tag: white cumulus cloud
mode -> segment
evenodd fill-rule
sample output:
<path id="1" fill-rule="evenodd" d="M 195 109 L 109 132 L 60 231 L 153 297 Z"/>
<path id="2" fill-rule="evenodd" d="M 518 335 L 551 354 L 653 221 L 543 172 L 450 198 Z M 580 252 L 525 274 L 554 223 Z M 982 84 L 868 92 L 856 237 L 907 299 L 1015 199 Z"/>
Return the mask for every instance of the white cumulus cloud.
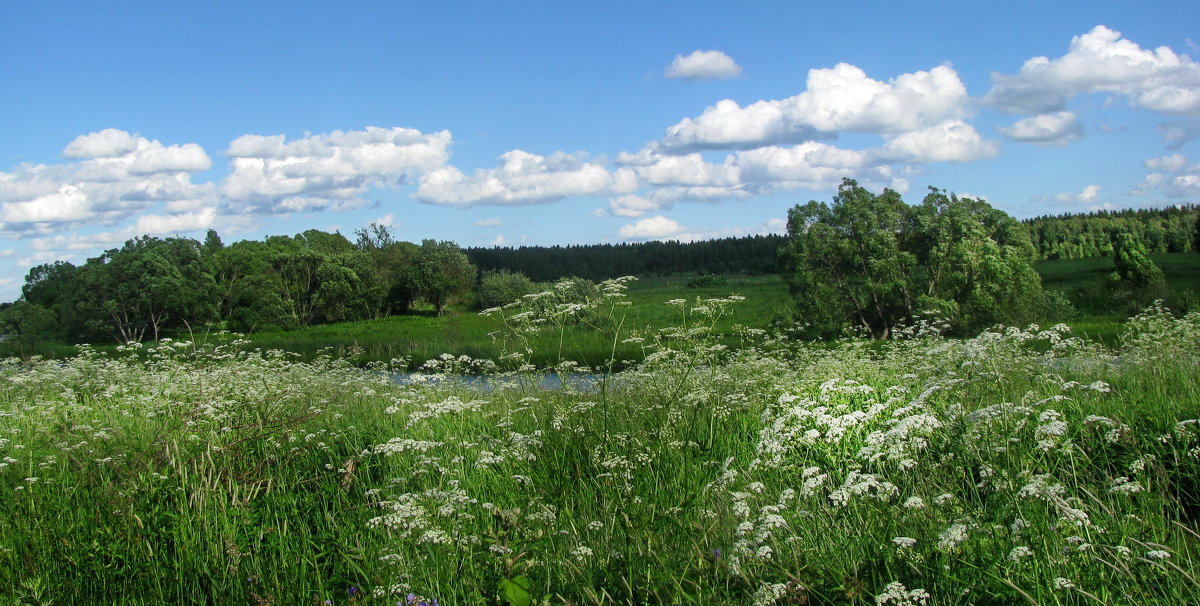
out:
<path id="1" fill-rule="evenodd" d="M 1040 114 L 1019 120 L 1010 127 L 1003 127 L 997 128 L 1001 133 L 1017 141 L 1039 145 L 1050 145 L 1061 146 L 1083 137 L 1083 130 L 1075 114 L 1069 111 L 1060 111 L 1046 114 Z"/>
<path id="2" fill-rule="evenodd" d="M 866 152 L 839 148 L 820 142 L 807 142 L 790 147 L 771 146 L 738 152 L 735 161 L 745 179 L 758 185 L 772 189 L 784 189 L 799 188 L 814 190 L 835 188 L 843 177 L 857 177 L 864 180 L 877 180 L 885 176 L 886 167 L 872 166 Z"/>
<path id="3" fill-rule="evenodd" d="M 970 162 L 996 156 L 999 152 L 999 146 L 993 142 L 984 140 L 972 126 L 960 120 L 950 120 L 930 127 L 900 134 L 890 138 L 883 147 L 872 151 L 881 161 L 919 164 L 937 162 Z"/>
<path id="4" fill-rule="evenodd" d="M 570 196 L 607 195 L 613 193 L 629 193 L 636 187 L 636 177 L 628 168 L 610 172 L 602 162 L 590 160 L 585 154 L 556 153 L 550 156 L 543 156 L 520 150 L 513 150 L 502 155 L 500 165 L 493 169 L 479 169 L 470 177 L 451 165 L 431 171 L 421 176 L 415 197 L 421 201 L 462 207 L 480 205 L 524 205 L 555 202 Z"/>
<path id="5" fill-rule="evenodd" d="M 733 100 L 726 99 L 707 109 L 698 117 L 685 119 L 667 129 L 662 144 L 670 150 L 713 149 L 722 148 L 745 149 L 780 143 L 793 143 L 832 137 L 840 132 L 901 133 L 929 127 L 962 116 L 968 98 L 965 87 L 952 67 L 942 65 L 931 70 L 904 74 L 888 82 L 871 79 L 858 67 L 843 62 L 832 68 L 809 70 L 805 92 L 782 100 L 763 100 L 743 107 Z"/>
<path id="6" fill-rule="evenodd" d="M 1086 93 L 1112 93 L 1126 96 L 1136 105 L 1161 113 L 1190 116 L 1200 115 L 1200 66 L 1187 56 L 1177 54 L 1169 47 L 1161 46 L 1151 51 L 1121 37 L 1121 33 L 1099 24 L 1088 33 L 1073 38 L 1067 53 L 1055 59 L 1039 56 L 1027 60 L 1015 75 L 993 74 L 993 88 L 984 98 L 984 103 L 1012 113 L 1043 114 L 1062 110 L 1070 96 Z"/>
<path id="7" fill-rule="evenodd" d="M 1033 200 L 1039 202 L 1048 202 L 1060 205 L 1070 205 L 1082 203 L 1094 205 L 1100 201 L 1100 195 L 1101 186 L 1093 184 L 1084 187 L 1081 191 L 1073 193 L 1069 192 L 1065 193 L 1060 193 L 1048 196 L 1043 195 L 1033 196 Z"/>
<path id="8" fill-rule="evenodd" d="M 1144 194 L 1154 192 L 1159 192 L 1170 197 L 1200 197 L 1200 164 L 1190 164 L 1187 158 L 1181 154 L 1173 154 L 1167 156 L 1149 159 L 1144 163 L 1147 169 L 1154 172 L 1147 174 L 1143 182 L 1131 191 L 1135 194 Z"/>
<path id="9" fill-rule="evenodd" d="M 0 172 L 0 233 L 13 237 L 54 232 L 87 224 L 111 225 L 145 212 L 156 204 L 165 204 L 169 212 L 190 212 L 215 204 L 215 191 L 211 184 L 195 184 L 190 180 L 193 174 L 211 169 L 211 159 L 197 144 L 169 145 L 115 129 L 106 129 L 78 137 L 67 145 L 61 155 L 73 161 L 54 165 L 20 165 L 11 172 Z"/>
<path id="10" fill-rule="evenodd" d="M 665 71 L 666 77 L 676 79 L 693 80 L 734 78 L 742 74 L 742 69 L 733 59 L 723 52 L 715 50 L 697 50 L 687 55 L 677 55 L 672 63 Z"/>
<path id="11" fill-rule="evenodd" d="M 618 233 L 623 239 L 654 239 L 668 237 L 682 233 L 686 230 L 677 222 L 662 215 L 658 215 L 653 217 L 643 218 L 632 224 L 628 224 L 621 227 Z"/>
<path id="12" fill-rule="evenodd" d="M 393 187 L 445 165 L 452 136 L 447 130 L 426 134 L 414 129 L 368 127 L 362 131 L 335 131 L 288 142 L 284 136 L 243 135 L 231 142 L 226 155 L 232 158 L 232 168 L 221 187 L 222 194 L 245 210 L 253 212 L 294 212 L 329 208 L 335 210 L 357 207 L 364 203 L 360 196 L 372 187 Z"/>
<path id="13" fill-rule="evenodd" d="M 740 183 L 740 170 L 728 161 L 722 164 L 707 163 L 700 153 L 677 155 L 661 154 L 650 149 L 644 149 L 636 154 L 623 153 L 618 156 L 616 163 L 630 167 L 643 182 L 656 186 L 731 186 Z"/>
<path id="14" fill-rule="evenodd" d="M 1177 172 L 1186 168 L 1188 164 L 1187 158 L 1181 154 L 1176 153 L 1166 156 L 1146 160 L 1144 164 L 1147 169 L 1156 171 Z"/>

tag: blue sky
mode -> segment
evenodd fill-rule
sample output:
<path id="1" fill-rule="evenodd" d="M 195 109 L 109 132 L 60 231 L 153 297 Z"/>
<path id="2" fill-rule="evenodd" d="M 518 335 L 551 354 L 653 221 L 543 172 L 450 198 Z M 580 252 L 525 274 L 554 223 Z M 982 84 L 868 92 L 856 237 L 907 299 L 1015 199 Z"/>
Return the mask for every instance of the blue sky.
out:
<path id="1" fill-rule="evenodd" d="M 1125 3 L 802 2 L 408 3 L 41 3 L 7 4 L 0 38 L 0 300 L 15 299 L 29 266 L 58 259 L 79 263 L 140 234 L 200 236 L 213 227 L 228 241 L 321 228 L 351 232 L 373 221 L 389 223 L 400 240 L 451 239 L 464 246 L 612 242 L 665 238 L 690 239 L 779 232 L 790 205 L 829 198 L 844 176 L 878 190 L 892 186 L 917 203 L 929 185 L 983 198 L 1018 217 L 1113 207 L 1157 206 L 1200 201 L 1200 6 L 1193 2 Z"/>

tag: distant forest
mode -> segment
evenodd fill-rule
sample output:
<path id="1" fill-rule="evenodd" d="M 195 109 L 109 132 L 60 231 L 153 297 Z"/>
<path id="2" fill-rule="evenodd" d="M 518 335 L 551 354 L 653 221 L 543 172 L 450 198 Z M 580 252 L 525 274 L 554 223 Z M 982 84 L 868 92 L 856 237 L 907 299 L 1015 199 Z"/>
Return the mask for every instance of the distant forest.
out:
<path id="1" fill-rule="evenodd" d="M 1113 256 L 1114 243 L 1119 234 L 1129 234 L 1142 243 L 1148 253 L 1174 253 L 1200 250 L 1200 226 L 1197 222 L 1200 209 L 1195 203 L 1158 209 L 1131 209 L 1116 211 L 1100 211 L 1084 214 L 1066 214 L 1033 218 L 1024 221 L 1028 228 L 1039 259 L 1072 259 Z"/>
<path id="2" fill-rule="evenodd" d="M 762 235 L 685 243 L 674 241 L 590 245 L 469 248 L 463 251 L 480 271 L 503 270 L 523 273 L 532 280 L 545 281 L 570 276 L 599 280 L 626 275 L 644 275 L 745 273 L 758 274 L 779 272 L 778 251 L 789 239 L 784 235 Z M 1148 253 L 1189 252 L 1198 250 L 1200 206 L 1189 204 L 1158 209 L 1133 209 L 1037 217 L 1021 221 L 1029 230 L 1037 260 L 1072 259 L 1112 256 L 1118 234 L 1129 234 L 1142 243 Z"/>
<path id="3" fill-rule="evenodd" d="M 464 251 L 479 271 L 504 270 L 519 272 L 536 281 L 547 281 L 570 275 L 595 281 L 628 275 L 664 275 L 688 273 L 712 274 L 731 273 L 765 274 L 778 272 L 777 258 L 779 249 L 786 243 L 788 237 L 781 235 L 760 235 L 683 243 L 675 241 L 656 241 L 640 243 L 602 244 L 541 247 L 537 246 L 478 248 L 469 248 Z"/>

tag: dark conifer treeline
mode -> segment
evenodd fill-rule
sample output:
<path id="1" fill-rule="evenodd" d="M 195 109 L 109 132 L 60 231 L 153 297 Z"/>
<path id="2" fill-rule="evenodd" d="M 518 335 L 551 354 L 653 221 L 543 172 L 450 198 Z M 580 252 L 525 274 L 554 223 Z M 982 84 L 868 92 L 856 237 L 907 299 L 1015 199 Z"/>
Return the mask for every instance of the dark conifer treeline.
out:
<path id="1" fill-rule="evenodd" d="M 677 241 L 655 241 L 640 243 L 602 244 L 561 246 L 524 246 L 516 248 L 469 248 L 464 252 L 481 271 L 504 270 L 520 272 L 537 281 L 553 280 L 565 276 L 574 276 L 594 280 L 601 280 L 627 275 L 666 275 L 680 273 L 741 273 L 760 274 L 777 272 L 777 252 L 788 240 L 783 234 L 754 236 L 682 243 Z"/>
<path id="2" fill-rule="evenodd" d="M 1069 214 L 1039 217 L 1023 221 L 1029 227 L 1031 237 L 1040 259 L 1074 259 L 1114 255 L 1114 241 L 1121 234 L 1130 234 L 1140 241 L 1148 253 L 1168 253 L 1196 251 L 1197 219 L 1200 214 L 1200 207 L 1189 204 L 1159 209 L 1132 209 L 1117 211 L 1100 211 L 1084 214 Z"/>

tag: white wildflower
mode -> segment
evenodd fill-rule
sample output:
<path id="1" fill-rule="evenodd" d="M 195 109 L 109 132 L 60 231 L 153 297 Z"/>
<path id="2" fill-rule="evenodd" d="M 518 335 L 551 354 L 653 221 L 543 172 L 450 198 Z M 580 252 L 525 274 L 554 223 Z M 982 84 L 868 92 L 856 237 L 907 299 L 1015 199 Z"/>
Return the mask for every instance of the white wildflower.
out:
<path id="1" fill-rule="evenodd" d="M 901 582 L 891 582 L 885 589 L 884 593 L 880 594 L 875 597 L 876 606 L 892 605 L 897 606 L 925 606 L 931 597 L 929 593 L 923 589 L 918 589 L 908 590 Z"/>
<path id="2" fill-rule="evenodd" d="M 938 548 L 944 551 L 954 550 L 967 538 L 969 529 L 967 525 L 960 523 L 954 523 L 939 535 Z"/>
<path id="3" fill-rule="evenodd" d="M 1008 561 L 1018 562 L 1033 555 L 1031 549 L 1026 546 L 1017 546 L 1010 551 L 1007 557 Z"/>

